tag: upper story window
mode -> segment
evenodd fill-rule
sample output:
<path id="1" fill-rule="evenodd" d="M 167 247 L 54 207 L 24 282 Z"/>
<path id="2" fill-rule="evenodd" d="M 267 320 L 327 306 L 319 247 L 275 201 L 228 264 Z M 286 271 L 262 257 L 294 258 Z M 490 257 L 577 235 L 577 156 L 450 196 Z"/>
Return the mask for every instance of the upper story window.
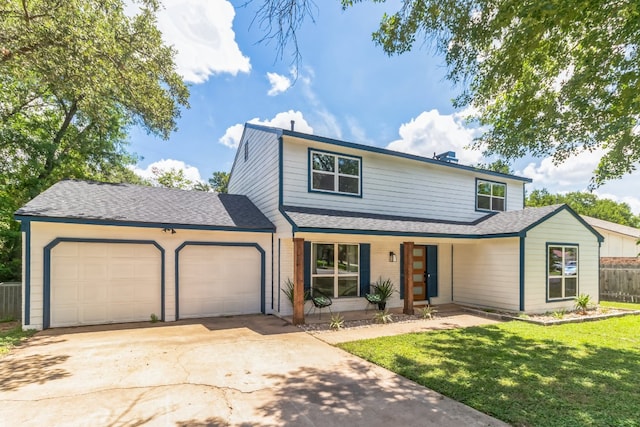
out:
<path id="1" fill-rule="evenodd" d="M 476 182 L 476 210 L 501 211 L 505 211 L 506 201 L 506 184 L 477 179 Z"/>
<path id="2" fill-rule="evenodd" d="M 361 196 L 361 159 L 357 157 L 346 156 L 330 153 L 318 151 L 310 151 L 310 162 L 311 178 L 310 189 L 313 191 L 330 192 L 340 194 Z"/>
<path id="3" fill-rule="evenodd" d="M 578 247 L 573 245 L 548 245 L 548 254 L 547 258 L 548 270 L 548 287 L 547 292 L 549 300 L 571 298 L 578 296 Z"/>

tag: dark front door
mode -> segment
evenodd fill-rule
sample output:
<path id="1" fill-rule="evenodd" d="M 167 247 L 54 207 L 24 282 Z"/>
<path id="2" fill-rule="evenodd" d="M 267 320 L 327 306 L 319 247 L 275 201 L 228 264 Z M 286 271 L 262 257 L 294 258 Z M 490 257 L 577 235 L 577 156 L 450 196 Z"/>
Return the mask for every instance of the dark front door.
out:
<path id="1" fill-rule="evenodd" d="M 427 300 L 438 295 L 437 252 L 437 245 L 415 245 L 413 251 L 413 264 L 412 268 L 413 282 L 413 291 L 414 301 L 422 301 Z"/>

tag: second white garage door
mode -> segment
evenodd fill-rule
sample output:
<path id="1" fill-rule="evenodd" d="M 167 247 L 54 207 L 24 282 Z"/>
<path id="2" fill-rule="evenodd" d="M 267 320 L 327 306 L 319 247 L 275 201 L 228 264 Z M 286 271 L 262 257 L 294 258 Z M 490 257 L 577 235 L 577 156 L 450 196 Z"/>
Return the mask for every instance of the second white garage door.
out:
<path id="1" fill-rule="evenodd" d="M 151 314 L 161 317 L 161 256 L 159 250 L 151 244 L 111 243 L 61 242 L 51 251 L 51 326 L 54 327 L 144 321 L 150 320 Z"/>
<path id="2" fill-rule="evenodd" d="M 236 246 L 211 246 L 189 245 L 181 249 L 179 256 L 179 318 L 207 317 L 225 315 L 252 314 L 261 312 L 261 284 L 262 272 L 260 252 L 254 247 Z"/>

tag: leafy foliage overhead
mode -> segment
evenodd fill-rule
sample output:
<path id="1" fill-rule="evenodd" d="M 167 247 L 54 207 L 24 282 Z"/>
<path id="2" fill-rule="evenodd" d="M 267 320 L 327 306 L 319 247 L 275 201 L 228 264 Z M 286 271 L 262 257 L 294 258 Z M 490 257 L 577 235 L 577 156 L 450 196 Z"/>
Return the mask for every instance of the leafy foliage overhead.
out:
<path id="1" fill-rule="evenodd" d="M 124 0 L 5 0 L 0 3 L 0 159 L 0 281 L 19 279 L 21 250 L 19 224 L 12 219 L 15 210 L 60 179 L 73 178 L 117 182 L 145 183 L 127 167 L 136 162 L 136 156 L 127 152 L 127 130 L 131 124 L 140 124 L 150 132 L 165 138 L 175 129 L 181 107 L 188 107 L 188 90 L 175 70 L 174 51 L 163 45 L 156 23 L 155 14 L 160 4 L 154 0 L 137 0 L 137 15 L 125 13 Z"/>
<path id="2" fill-rule="evenodd" d="M 163 45 L 160 32 L 156 27 L 156 12 L 159 6 L 157 0 L 139 0 L 139 13 L 131 17 L 126 14 L 123 0 L 6 0 L 0 7 L 0 83 L 4 87 L 0 99 L 0 120 L 5 121 L 20 113 L 35 113 L 52 105 L 65 110 L 70 120 L 78 113 L 91 122 L 103 122 L 113 106 L 119 107 L 129 120 L 142 124 L 151 132 L 166 138 L 174 128 L 180 105 L 188 107 L 188 90 L 175 70 L 173 49 Z"/>
<path id="3" fill-rule="evenodd" d="M 462 93 L 453 101 L 456 107 L 471 107 L 480 125 L 487 125 L 487 132 L 476 140 L 475 147 L 509 160 L 529 154 L 540 157 L 552 156 L 557 164 L 581 152 L 598 150 L 601 157 L 592 181 L 594 187 L 635 170 L 640 162 L 640 10 L 637 0 L 611 0 L 595 1 L 559 0 L 402 0 L 397 12 L 384 15 L 372 38 L 388 55 L 401 54 L 424 44 L 444 55 L 448 69 L 448 79 L 462 87 Z M 296 33 L 306 16 L 314 17 L 308 0 L 264 0 L 257 19 L 272 23 L 263 27 L 269 32 L 267 38 L 297 46 Z M 346 9 L 365 0 L 341 0 L 342 7 Z M 386 0 L 368 0 L 383 4 Z"/>
<path id="4" fill-rule="evenodd" d="M 545 189 L 540 190 L 535 190 L 525 199 L 525 205 L 529 207 L 538 207 L 565 203 L 571 207 L 576 213 L 628 226 L 640 228 L 640 216 L 634 215 L 628 204 L 616 202 L 609 199 L 602 199 L 591 193 L 583 192 L 572 192 L 564 194 L 551 194 Z"/>

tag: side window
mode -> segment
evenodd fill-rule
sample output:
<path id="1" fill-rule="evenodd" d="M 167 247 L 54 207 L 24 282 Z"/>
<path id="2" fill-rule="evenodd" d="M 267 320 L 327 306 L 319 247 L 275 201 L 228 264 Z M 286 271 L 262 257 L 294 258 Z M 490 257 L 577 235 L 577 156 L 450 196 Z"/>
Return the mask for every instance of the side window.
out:
<path id="1" fill-rule="evenodd" d="M 571 245 L 548 245 L 547 250 L 547 263 L 548 267 L 547 294 L 549 300 L 571 298 L 578 296 L 578 273 L 579 269 L 578 260 L 578 247 Z"/>
<path id="2" fill-rule="evenodd" d="M 476 181 L 476 210 L 493 211 L 506 211 L 506 184 L 478 179 Z"/>
<path id="3" fill-rule="evenodd" d="M 310 151 L 310 187 L 311 191 L 327 192 L 349 195 L 360 196 L 361 180 L 361 159 L 357 157 L 353 157 L 317 151 Z"/>
<path id="4" fill-rule="evenodd" d="M 249 152 L 249 141 L 247 140 L 244 145 L 244 160 L 246 161 L 248 160 Z"/>

